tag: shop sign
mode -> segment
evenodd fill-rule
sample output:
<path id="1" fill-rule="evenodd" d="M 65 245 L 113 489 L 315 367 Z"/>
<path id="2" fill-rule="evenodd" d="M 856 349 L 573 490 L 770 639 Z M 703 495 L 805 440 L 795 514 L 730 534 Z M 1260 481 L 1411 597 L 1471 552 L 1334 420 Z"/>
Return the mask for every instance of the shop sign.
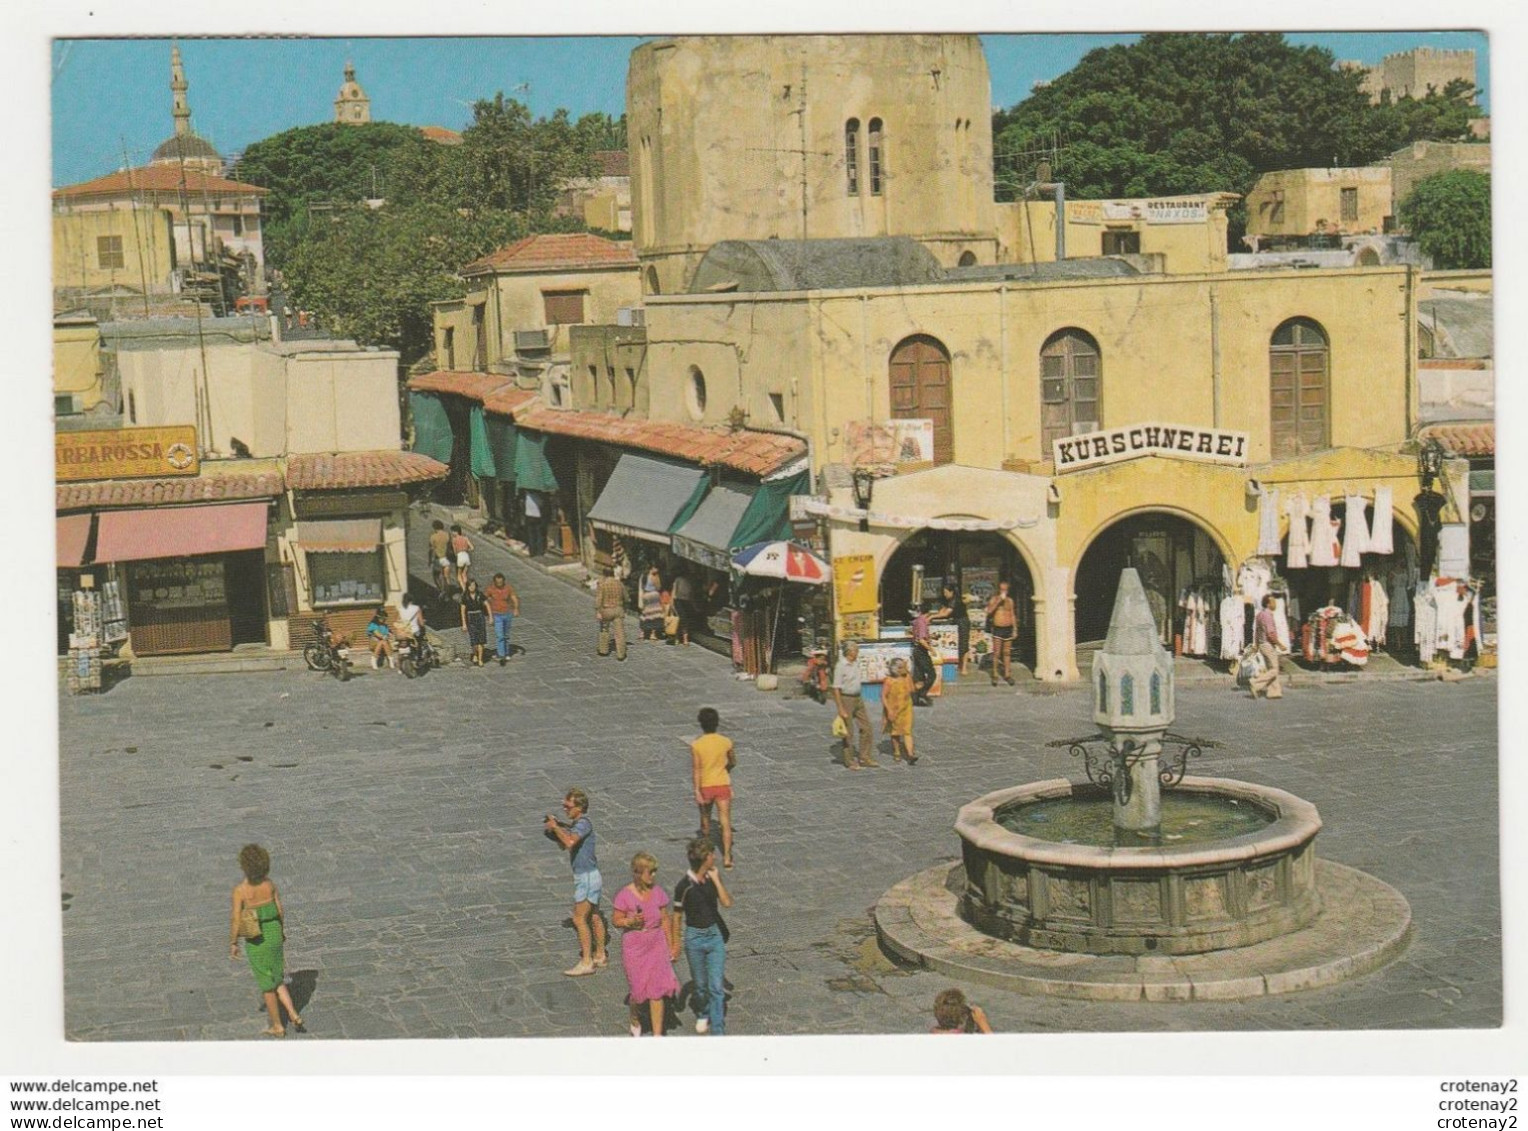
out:
<path id="1" fill-rule="evenodd" d="M 405 492 L 388 490 L 354 493 L 334 491 L 298 494 L 295 500 L 295 517 L 300 519 L 351 516 L 375 516 L 408 509 L 409 499 Z"/>
<path id="2" fill-rule="evenodd" d="M 873 554 L 837 556 L 833 561 L 835 594 L 838 614 L 874 612 L 878 610 L 878 597 Z"/>
<path id="3" fill-rule="evenodd" d="M 1141 220 L 1155 224 L 1174 224 L 1205 223 L 1208 213 L 1207 201 L 1201 199 L 1168 198 L 1125 201 L 1102 201 L 1103 218 L 1110 221 Z"/>
<path id="4" fill-rule="evenodd" d="M 688 538 L 675 536 L 672 540 L 672 549 L 678 556 L 718 571 L 728 571 L 731 567 L 731 560 L 728 554 Z"/>
<path id="5" fill-rule="evenodd" d="M 1153 423 L 1092 432 L 1053 441 L 1053 457 L 1056 475 L 1150 455 L 1155 455 L 1240 466 L 1247 465 L 1248 433 L 1180 425 Z"/>
<path id="6" fill-rule="evenodd" d="M 933 462 L 933 419 L 917 419 L 895 419 L 882 422 L 849 421 L 846 426 L 846 439 L 848 462 L 855 467 L 895 464 Z"/>
<path id="7" fill-rule="evenodd" d="M 867 640 L 876 638 L 879 630 L 878 617 L 875 612 L 844 614 L 840 619 L 840 631 L 839 635 L 841 640 Z"/>
<path id="8" fill-rule="evenodd" d="M 195 426 L 169 426 L 55 433 L 55 475 L 58 482 L 120 478 L 196 476 L 200 469 Z"/>

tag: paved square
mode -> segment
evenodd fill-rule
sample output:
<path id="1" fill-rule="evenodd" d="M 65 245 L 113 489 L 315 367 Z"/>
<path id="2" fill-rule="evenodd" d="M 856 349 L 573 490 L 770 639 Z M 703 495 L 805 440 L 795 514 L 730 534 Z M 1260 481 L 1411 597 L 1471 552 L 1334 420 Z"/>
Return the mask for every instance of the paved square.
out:
<path id="1" fill-rule="evenodd" d="M 733 889 L 729 1030 L 741 1034 L 925 1033 L 942 976 L 896 968 L 878 951 L 867 910 L 889 886 L 956 853 L 955 810 L 976 795 L 1035 778 L 1081 775 L 1066 751 L 1043 743 L 1092 729 L 1085 691 L 957 691 L 917 715 L 919 765 L 850 774 L 834 764 L 829 708 L 732 679 L 726 660 L 701 649 L 634 643 L 627 663 L 596 659 L 590 597 L 493 547 L 483 548 L 481 568 L 505 570 L 523 597 L 513 641 L 526 650 L 504 668 L 454 666 L 415 681 L 365 668 L 348 684 L 307 672 L 131 678 L 101 697 L 60 698 L 65 1034 L 80 1040 L 254 1039 L 265 1023 L 247 964 L 227 959 L 228 903 L 240 845 L 255 840 L 269 848 L 289 918 L 288 969 L 312 1038 L 618 1035 L 626 1030 L 620 967 L 580 980 L 559 974 L 576 959 L 568 862 L 541 833 L 541 819 L 575 783 L 590 792 L 608 898 L 626 881 L 631 854 L 646 849 L 660 858 L 665 888 L 683 874 L 683 846 L 696 829 L 686 747 L 699 706 L 714 705 L 739 749 Z M 1501 1023 L 1500 886 L 1498 876 L 1496 678 L 1486 675 L 1456 683 L 1383 682 L 1297 687 L 1281 702 L 1251 701 L 1223 687 L 1180 687 L 1176 731 L 1224 741 L 1195 771 L 1274 785 L 1314 802 L 1324 819 L 1320 854 L 1379 876 L 1411 901 L 1416 935 L 1407 955 L 1384 972 L 1331 989 L 1238 1003 L 1109 1004 L 1039 999 L 968 985 L 999 1031 L 1085 1031 L 1491 1027 Z"/>

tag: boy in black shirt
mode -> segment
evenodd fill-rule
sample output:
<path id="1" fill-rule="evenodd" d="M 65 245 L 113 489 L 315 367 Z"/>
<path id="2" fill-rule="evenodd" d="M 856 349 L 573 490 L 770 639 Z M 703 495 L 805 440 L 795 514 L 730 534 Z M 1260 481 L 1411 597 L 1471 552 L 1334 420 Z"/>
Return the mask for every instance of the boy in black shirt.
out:
<path id="1" fill-rule="evenodd" d="M 674 888 L 674 904 L 683 913 L 685 924 L 683 943 L 694 986 L 694 1002 L 697 1015 L 696 1030 L 699 1034 L 725 1035 L 724 982 L 725 944 L 730 934 L 718 908 L 732 906 L 732 898 L 725 888 L 715 862 L 715 850 L 708 837 L 699 837 L 688 843 L 687 852 L 690 869 Z"/>

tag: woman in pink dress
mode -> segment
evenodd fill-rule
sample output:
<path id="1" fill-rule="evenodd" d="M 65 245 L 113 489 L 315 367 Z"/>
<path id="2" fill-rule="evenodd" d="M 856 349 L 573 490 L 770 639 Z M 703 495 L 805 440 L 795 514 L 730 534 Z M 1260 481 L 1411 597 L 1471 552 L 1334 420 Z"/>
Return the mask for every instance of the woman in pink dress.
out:
<path id="1" fill-rule="evenodd" d="M 622 889 L 613 902 L 613 924 L 622 931 L 622 960 L 630 991 L 628 1001 L 631 1012 L 630 1031 L 633 1036 L 640 1036 L 641 1028 L 639 1005 L 648 1003 L 653 1036 L 663 1036 L 664 1000 L 678 993 L 680 988 L 673 970 L 681 946 L 679 918 L 672 913 L 669 895 L 656 883 L 657 859 L 642 851 L 632 859 L 633 882 Z"/>

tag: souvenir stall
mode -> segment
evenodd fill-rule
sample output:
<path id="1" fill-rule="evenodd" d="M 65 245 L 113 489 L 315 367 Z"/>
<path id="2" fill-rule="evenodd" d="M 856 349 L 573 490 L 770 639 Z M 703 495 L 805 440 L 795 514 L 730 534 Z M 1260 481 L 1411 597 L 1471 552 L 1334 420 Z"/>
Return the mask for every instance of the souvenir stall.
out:
<path id="1" fill-rule="evenodd" d="M 738 625 L 740 631 L 734 632 L 735 648 L 751 640 L 762 641 L 762 655 L 750 656 L 746 649 L 742 649 L 741 664 L 745 674 L 773 673 L 776 657 L 792 644 L 786 639 L 796 618 L 783 616 L 789 590 L 794 592 L 801 587 L 824 588 L 832 575 L 829 566 L 804 546 L 786 541 L 769 541 L 748 546 L 733 557 L 731 563 L 742 582 L 740 589 L 747 600 L 739 600 L 738 616 L 755 618 L 754 625 Z"/>

